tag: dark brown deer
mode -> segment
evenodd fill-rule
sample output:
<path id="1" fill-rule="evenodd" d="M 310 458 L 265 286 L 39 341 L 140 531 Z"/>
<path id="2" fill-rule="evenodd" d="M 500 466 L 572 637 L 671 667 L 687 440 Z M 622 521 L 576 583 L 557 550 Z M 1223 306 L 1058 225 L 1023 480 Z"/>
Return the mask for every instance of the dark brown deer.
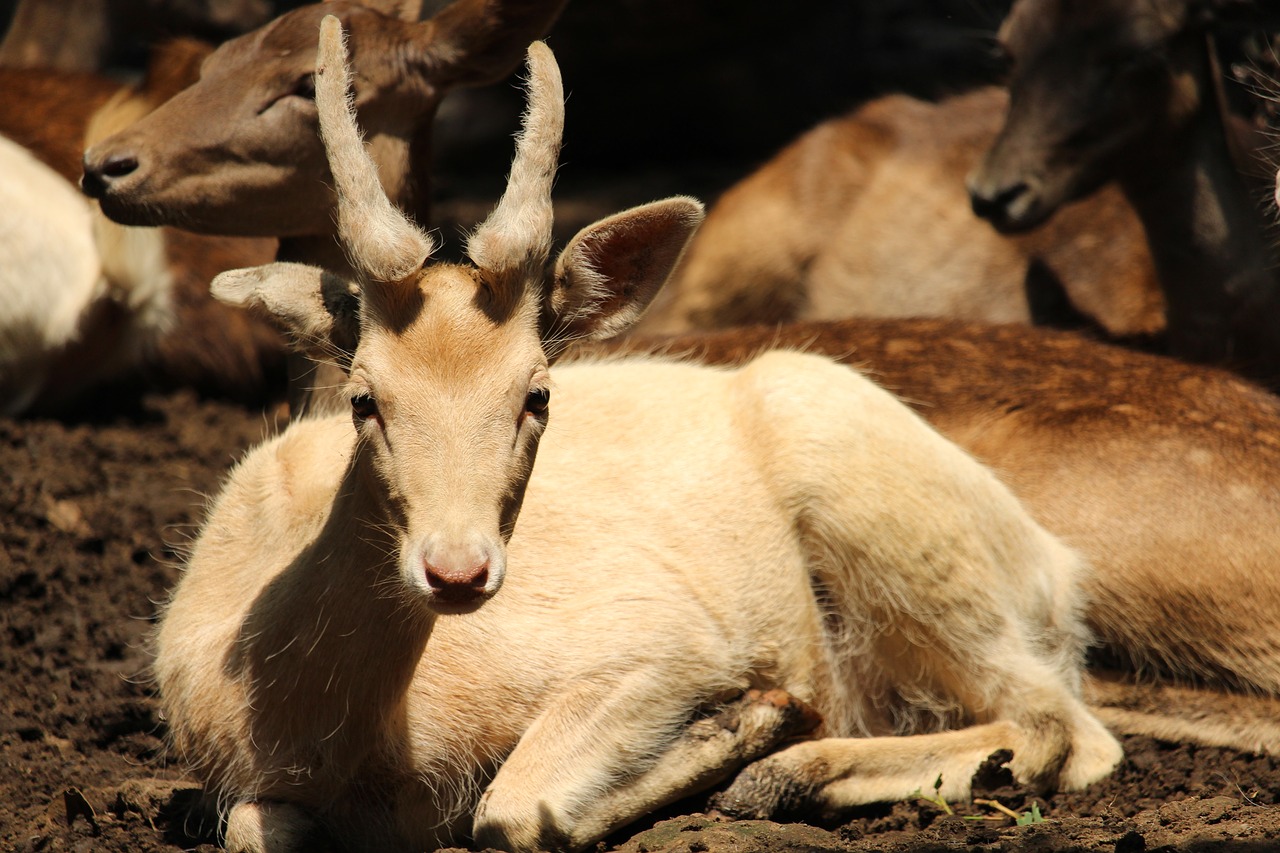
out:
<path id="1" fill-rule="evenodd" d="M 723 195 L 713 208 L 672 281 L 638 328 L 639 332 L 670 333 L 751 323 L 850 317 L 946 316 L 954 319 L 1094 326 L 1117 338 L 1152 335 L 1163 327 L 1163 305 L 1139 221 L 1117 192 L 1104 193 L 1068 210 L 1048 228 L 1024 235 L 1002 236 L 971 214 L 962 179 L 997 134 L 1007 95 L 989 87 L 933 105 L 903 96 L 887 96 L 810 131 Z"/>
<path id="2" fill-rule="evenodd" d="M 1259 165 L 1247 159 L 1226 116 L 1219 69 L 1209 28 L 1217 15 L 1252 4 L 1224 0 L 1220 2 L 1095 0 L 1018 0 L 998 35 L 1012 62 L 1010 107 L 1003 130 L 969 182 L 974 209 L 1004 231 L 1023 231 L 1044 222 L 1065 203 L 1088 195 L 1108 181 L 1116 181 L 1143 221 L 1166 302 L 1168 348 L 1173 354 L 1196 361 L 1229 364 L 1272 385 L 1280 381 L 1280 284 L 1276 279 L 1276 257 L 1266 238 L 1264 221 L 1237 163 L 1256 173 Z"/>

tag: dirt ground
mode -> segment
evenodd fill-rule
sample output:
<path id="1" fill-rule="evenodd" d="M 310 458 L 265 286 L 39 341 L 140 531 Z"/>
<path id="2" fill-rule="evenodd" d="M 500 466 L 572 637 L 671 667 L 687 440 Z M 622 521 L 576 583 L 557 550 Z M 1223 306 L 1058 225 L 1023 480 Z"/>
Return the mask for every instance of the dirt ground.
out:
<path id="1" fill-rule="evenodd" d="M 243 448 L 274 428 L 275 416 L 181 393 L 150 395 L 135 405 L 123 397 L 113 414 L 85 420 L 0 420 L 0 628 L 0 851 L 213 851 L 213 829 L 193 814 L 194 784 L 180 768 L 165 761 L 163 728 L 147 678 L 148 637 L 156 607 L 177 577 L 180 555 L 202 513 L 202 503 Z M 1039 800 L 993 779 L 986 797 L 1021 815 L 1036 803 L 1044 822 L 1021 826 L 989 804 L 955 803 L 956 817 L 923 800 L 876 807 L 837 818 L 802 816 L 808 823 L 714 822 L 700 813 L 706 802 L 688 802 L 645 825 L 625 831 L 607 845 L 631 853 L 667 851 L 1009 851 L 1280 850 L 1280 769 L 1275 758 L 1130 737 L 1125 761 L 1114 777 L 1083 792 Z"/>

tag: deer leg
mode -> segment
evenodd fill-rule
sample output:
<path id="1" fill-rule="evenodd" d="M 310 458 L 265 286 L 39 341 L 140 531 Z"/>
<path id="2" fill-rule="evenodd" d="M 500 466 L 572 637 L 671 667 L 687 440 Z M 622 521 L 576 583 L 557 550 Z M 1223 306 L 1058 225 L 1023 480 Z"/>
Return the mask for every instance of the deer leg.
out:
<path id="1" fill-rule="evenodd" d="M 812 731 L 821 721 L 815 711 L 782 690 L 752 691 L 714 716 L 697 721 L 691 725 L 653 767 L 634 780 L 610 791 L 577 816 L 570 845 L 580 847 L 657 808 L 708 788 L 724 780 L 737 768 L 766 754 L 786 739 Z"/>
<path id="2" fill-rule="evenodd" d="M 654 739 L 651 719 L 648 733 L 638 726 L 612 732 L 626 736 L 629 744 L 620 751 L 610 745 L 604 753 L 595 749 L 590 735 L 554 744 L 557 754 L 574 756 L 574 769 L 561 766 L 555 775 L 548 774 L 548 755 L 526 734 L 482 798 L 475 820 L 474 835 L 477 846 L 519 851 L 537 849 L 580 849 L 648 812 L 716 784 L 787 739 L 812 730 L 820 721 L 813 710 L 781 689 L 764 692 L 751 691 L 716 714 L 688 725 L 673 741 L 667 739 L 657 758 L 639 775 L 627 776 L 627 764 L 641 760 L 635 753 L 645 738 Z M 595 728 L 593 720 L 583 727 L 587 732 Z"/>
<path id="3" fill-rule="evenodd" d="M 1012 750 L 1011 770 L 1020 782 L 1044 789 L 1079 789 L 1111 772 L 1122 756 L 1119 744 L 1078 699 L 1052 688 L 1026 685 L 1028 705 L 1016 716 L 951 731 L 898 737 L 834 738 L 799 743 L 748 766 L 712 804 L 715 810 L 735 818 L 766 818 L 776 814 L 806 811 L 834 812 L 861 804 L 904 800 L 919 791 L 934 792 L 948 800 L 968 799 L 973 775 L 990 754 L 1003 750 Z"/>
<path id="4" fill-rule="evenodd" d="M 230 853 L 291 853 L 308 849 L 316 828 L 314 821 L 297 807 L 290 804 L 266 801 L 248 801 L 235 804 L 229 813 L 225 830 L 224 847 Z"/>

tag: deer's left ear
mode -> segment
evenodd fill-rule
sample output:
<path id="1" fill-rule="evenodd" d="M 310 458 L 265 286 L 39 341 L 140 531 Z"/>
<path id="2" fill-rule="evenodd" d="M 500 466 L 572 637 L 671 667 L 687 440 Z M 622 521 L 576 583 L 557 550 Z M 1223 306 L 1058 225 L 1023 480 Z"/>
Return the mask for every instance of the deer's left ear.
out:
<path id="1" fill-rule="evenodd" d="M 690 197 L 677 197 L 636 207 L 604 219 L 580 231 L 558 257 L 547 301 L 546 338 L 551 345 L 568 340 L 601 339 L 619 334 L 635 322 L 673 271 L 687 243 L 705 216 L 702 203 Z"/>
<path id="2" fill-rule="evenodd" d="M 286 262 L 277 262 L 259 267 L 227 271 L 216 276 L 210 286 L 212 295 L 221 302 L 255 311 L 273 322 L 290 337 L 293 348 L 317 359 L 333 356 L 336 352 L 348 355 L 354 351 L 358 338 L 359 291 L 355 284 L 345 278 L 313 266 Z"/>

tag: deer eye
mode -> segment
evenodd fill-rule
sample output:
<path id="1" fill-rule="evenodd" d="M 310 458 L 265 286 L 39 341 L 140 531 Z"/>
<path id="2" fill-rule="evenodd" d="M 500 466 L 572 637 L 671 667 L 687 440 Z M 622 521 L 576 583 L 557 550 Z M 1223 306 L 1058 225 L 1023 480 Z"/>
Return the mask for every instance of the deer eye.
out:
<path id="1" fill-rule="evenodd" d="M 294 84 L 288 94 L 300 97 L 309 100 L 315 100 L 315 91 L 314 74 L 308 73 L 299 78 Z"/>
<path id="2" fill-rule="evenodd" d="M 527 395 L 525 403 L 525 411 L 529 414 L 538 417 L 544 416 L 548 410 L 550 398 L 550 390 L 546 388 L 531 388 Z"/>
<path id="3" fill-rule="evenodd" d="M 351 397 L 351 403 L 353 416 L 360 421 L 363 421 L 373 417 L 378 417 L 379 411 L 377 403 L 375 399 L 371 394 L 365 393 L 359 393 Z"/>

